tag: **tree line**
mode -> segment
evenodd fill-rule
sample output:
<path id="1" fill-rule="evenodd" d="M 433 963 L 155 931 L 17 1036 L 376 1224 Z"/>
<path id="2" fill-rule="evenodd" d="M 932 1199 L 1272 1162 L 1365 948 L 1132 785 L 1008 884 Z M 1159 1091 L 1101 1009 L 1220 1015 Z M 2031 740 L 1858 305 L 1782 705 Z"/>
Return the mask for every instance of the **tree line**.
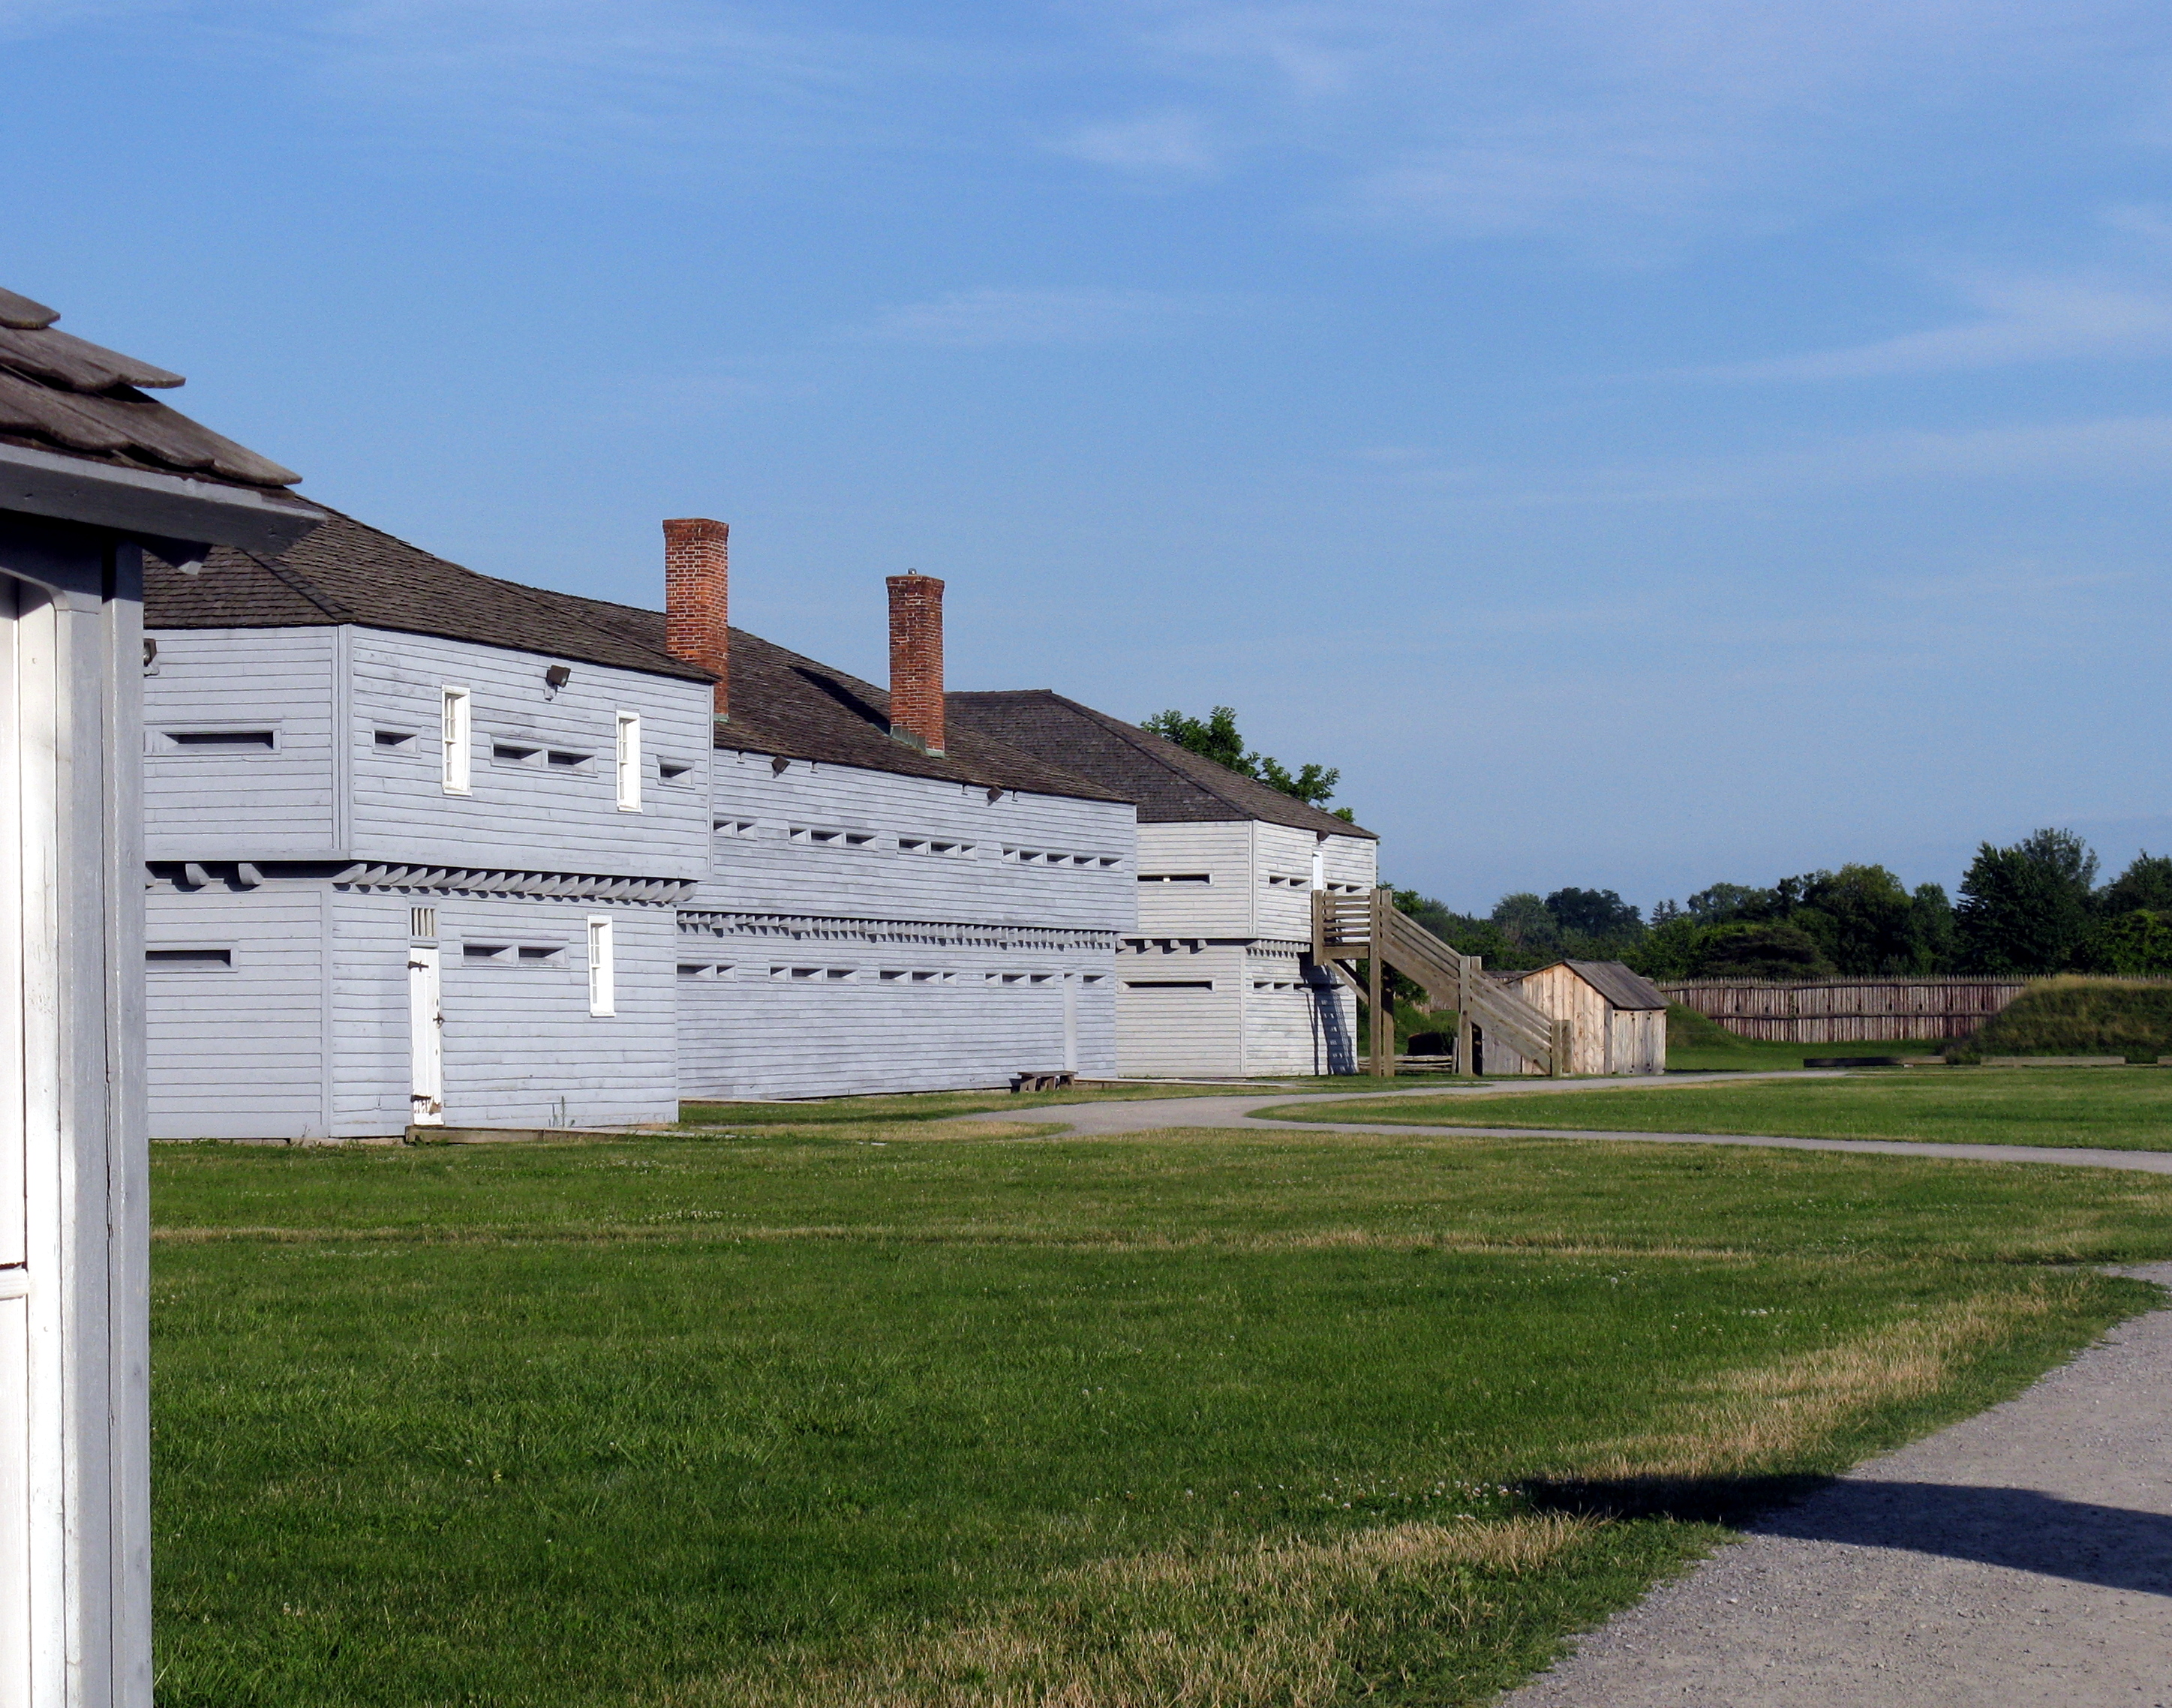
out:
<path id="1" fill-rule="evenodd" d="M 1963 974 L 2030 975 L 2068 971 L 2142 976 L 2172 975 L 2172 857 L 2141 853 L 2116 878 L 2099 886 L 2098 856 L 2072 831 L 2046 827 L 2007 847 L 1981 843 L 1954 900 L 1935 883 L 1909 889 L 1883 865 L 1848 864 L 1783 878 L 1766 888 L 1723 883 L 1653 907 L 1649 920 L 1613 890 L 1573 888 L 1505 894 L 1485 917 L 1462 914 L 1411 889 L 1395 890 L 1396 905 L 1460 950 L 1506 971 L 1532 968 L 1560 958 L 1621 960 L 1649 978 L 1788 980 Z M 1325 808 L 1339 783 L 1339 770 L 1308 762 L 1293 771 L 1271 757 L 1248 749 L 1231 706 L 1215 706 L 1205 719 L 1170 709 L 1143 720 L 1142 728 L 1302 802 Z"/>
<path id="2" fill-rule="evenodd" d="M 1559 958 L 1621 960 L 1652 979 L 1800 980 L 1946 974 L 2036 975 L 2070 971 L 2131 975 L 2172 975 L 2172 858 L 2142 852 L 2115 878 L 2099 885 L 2099 857 L 2072 831 L 2046 828 L 2007 847 L 1981 843 L 1954 900 L 1935 883 L 1909 889 L 1883 865 L 1849 864 L 1782 878 L 1768 888 L 1718 883 L 1678 902 L 1660 901 L 1648 919 L 1612 890 L 1578 889 L 1504 895 L 1487 917 L 1462 915 L 1413 890 L 1397 890 L 1397 905 L 1458 948 L 1505 970 L 1538 966 Z"/>

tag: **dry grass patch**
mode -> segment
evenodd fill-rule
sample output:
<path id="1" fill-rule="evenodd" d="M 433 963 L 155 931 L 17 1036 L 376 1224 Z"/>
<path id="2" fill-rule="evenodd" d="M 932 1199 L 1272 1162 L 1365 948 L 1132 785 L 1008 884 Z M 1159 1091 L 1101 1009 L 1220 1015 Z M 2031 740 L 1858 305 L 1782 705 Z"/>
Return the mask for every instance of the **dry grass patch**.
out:
<path id="1" fill-rule="evenodd" d="M 2041 1324 L 2056 1308 L 2049 1284 L 2040 1279 L 2022 1289 L 1978 1294 L 1940 1304 L 1865 1335 L 1764 1363 L 1725 1370 L 1702 1383 L 1669 1429 L 1626 1440 L 1578 1469 L 1579 1477 L 1605 1480 L 1639 1479 L 1706 1479 L 1772 1471 L 1874 1414 L 1919 1403 L 1954 1383 L 1959 1367 Z"/>
<path id="2" fill-rule="evenodd" d="M 1098 1562 L 1056 1575 L 1041 1595 L 944 1630 L 884 1635 L 847 1660 L 782 1656 L 774 1671 L 712 1678 L 663 1699 L 675 1708 L 1319 1708 L 1348 1699 L 1366 1657 L 1397 1646 L 1404 1629 L 1417 1623 L 1468 1631 L 1493 1610 L 1492 1587 L 1560 1563 L 1601 1521 L 1547 1513 L 1484 1523 L 1411 1522 L 1318 1540 L 1284 1538 L 1238 1544 L 1211 1536 L 1194 1545 Z"/>

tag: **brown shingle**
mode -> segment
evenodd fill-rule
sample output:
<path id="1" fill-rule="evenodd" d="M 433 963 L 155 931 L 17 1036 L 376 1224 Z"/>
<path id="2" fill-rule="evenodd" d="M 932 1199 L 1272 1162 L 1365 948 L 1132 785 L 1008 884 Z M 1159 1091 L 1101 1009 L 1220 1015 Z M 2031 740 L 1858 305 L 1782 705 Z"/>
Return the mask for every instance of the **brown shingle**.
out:
<path id="1" fill-rule="evenodd" d="M 968 726 L 1098 783 L 1136 803 L 1140 823 L 1261 820 L 1314 832 L 1374 839 L 1374 834 L 1270 787 L 1142 729 L 1046 690 L 952 693 L 945 698 L 952 727 Z"/>
<path id="2" fill-rule="evenodd" d="M 144 395 L 139 388 L 171 388 L 185 383 L 178 375 L 53 329 L 57 313 L 13 293 L 0 291 L 0 439 L 99 462 L 261 488 L 284 487 L 301 477 Z"/>
<path id="3" fill-rule="evenodd" d="M 706 683 L 711 674 L 664 651 L 664 613 L 524 586 L 471 572 L 334 511 L 325 523 L 279 558 L 218 549 L 194 577 L 147 558 L 145 625 L 149 629 L 321 626 L 345 624 L 436 636 Z M 719 747 L 1002 788 L 1088 799 L 1128 801 L 1131 797 L 1071 773 L 972 728 L 954 732 L 945 755 L 925 754 L 890 736 L 887 694 L 870 685 L 737 629 L 731 631 L 732 714 L 716 733 Z"/>

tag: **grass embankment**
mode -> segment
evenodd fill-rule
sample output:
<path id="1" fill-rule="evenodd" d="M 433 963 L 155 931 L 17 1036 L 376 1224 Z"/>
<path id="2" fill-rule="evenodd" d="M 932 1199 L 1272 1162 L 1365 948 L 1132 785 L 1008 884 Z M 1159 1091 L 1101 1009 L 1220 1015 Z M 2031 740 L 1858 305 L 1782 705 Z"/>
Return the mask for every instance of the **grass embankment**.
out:
<path id="1" fill-rule="evenodd" d="M 1672 1072 L 1791 1071 L 1802 1069 L 1807 1059 L 1850 1055 L 1935 1056 L 1942 1040 L 1920 1039 L 1806 1044 L 1750 1039 L 1730 1032 L 1709 1018 L 1680 1004 L 1670 1004 L 1668 1012 L 1668 1067 Z"/>
<path id="2" fill-rule="evenodd" d="M 2123 1055 L 2136 1062 L 2153 1062 L 2172 1052 L 2172 983 L 2133 980 L 2064 977 L 2035 981 L 1972 1038 L 1950 1048 L 1955 1060 L 1970 1062 L 2001 1055 Z"/>
<path id="3" fill-rule="evenodd" d="M 2159 1068 L 2032 1069 L 2024 1071 L 1959 1067 L 1871 1072 L 1831 1078 L 1681 1086 L 1621 1086 L 1603 1091 L 1384 1099 L 1259 1109 L 1255 1113 L 1276 1119 L 1449 1125 L 1882 1139 L 2142 1150 L 2172 1150 L 2172 1075 Z"/>
<path id="4" fill-rule="evenodd" d="M 615 1142 L 369 1149 L 161 1147 L 153 1160 L 157 1631 L 163 1708 L 449 1704 L 1142 1708 L 1478 1701 L 1721 1534 L 1701 1517 L 1972 1410 L 2013 1389 L 2155 1294 L 2077 1265 L 2172 1254 L 2172 1180 L 1885 1159 L 1249 1133 L 1115 1141 L 1008 1141 L 896 1121 Z"/>

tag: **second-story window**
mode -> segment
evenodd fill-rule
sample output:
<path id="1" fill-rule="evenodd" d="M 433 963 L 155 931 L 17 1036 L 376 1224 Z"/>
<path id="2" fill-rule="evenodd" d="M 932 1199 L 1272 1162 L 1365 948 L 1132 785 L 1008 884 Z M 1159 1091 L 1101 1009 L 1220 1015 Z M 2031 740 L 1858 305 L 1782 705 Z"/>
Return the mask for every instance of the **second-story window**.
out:
<path id="1" fill-rule="evenodd" d="M 640 811 L 642 806 L 641 773 L 642 770 L 640 718 L 637 713 L 621 712 L 616 716 L 616 786 L 618 809 L 624 811 Z"/>
<path id="2" fill-rule="evenodd" d="M 442 689 L 442 787 L 446 794 L 464 795 L 470 792 L 471 705 L 470 690 L 465 687 L 448 685 Z"/>

